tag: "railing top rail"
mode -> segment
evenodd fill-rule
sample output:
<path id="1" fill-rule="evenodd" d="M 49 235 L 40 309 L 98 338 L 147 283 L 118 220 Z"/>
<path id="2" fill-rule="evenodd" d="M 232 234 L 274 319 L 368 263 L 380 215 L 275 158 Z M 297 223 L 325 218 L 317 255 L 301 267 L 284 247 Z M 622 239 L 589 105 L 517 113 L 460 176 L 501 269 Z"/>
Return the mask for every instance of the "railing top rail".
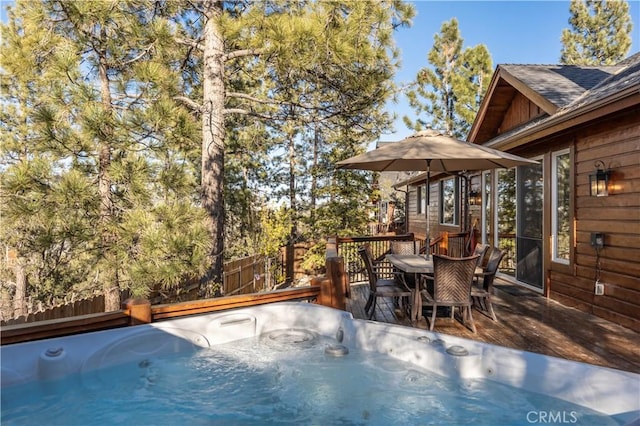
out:
<path id="1" fill-rule="evenodd" d="M 365 236 L 341 237 L 337 237 L 336 240 L 337 244 L 343 243 L 347 243 L 351 242 L 360 243 L 375 241 L 397 241 L 414 240 L 414 234 L 410 233 L 411 234 L 393 235 Z"/>
<path id="2" fill-rule="evenodd" d="M 133 316 L 128 308 L 117 311 L 85 315 L 2 327 L 0 331 L 0 341 L 2 345 L 82 333 L 131 325 Z M 256 293 L 245 295 L 224 297 L 162 305 L 158 305 L 150 306 L 152 321 L 197 314 L 283 301 L 310 300 L 317 299 L 320 293 L 320 285 L 294 288 L 261 293 Z"/>
<path id="3" fill-rule="evenodd" d="M 243 295 L 231 296 L 161 305 L 156 305 L 151 307 L 153 321 L 182 316 L 216 311 L 283 301 L 290 301 L 316 298 L 319 294 L 320 290 L 320 286 L 309 286 L 278 290 L 261 293 L 255 293 Z"/>

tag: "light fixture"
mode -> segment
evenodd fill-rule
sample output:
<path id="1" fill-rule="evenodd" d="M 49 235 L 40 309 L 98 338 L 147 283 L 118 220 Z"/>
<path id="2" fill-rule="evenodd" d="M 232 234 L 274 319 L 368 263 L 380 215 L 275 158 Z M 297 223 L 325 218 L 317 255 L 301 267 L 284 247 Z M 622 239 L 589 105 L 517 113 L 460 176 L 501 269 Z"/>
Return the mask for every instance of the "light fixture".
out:
<path id="1" fill-rule="evenodd" d="M 590 195 L 598 197 L 607 196 L 609 195 L 608 190 L 608 186 L 611 173 L 610 169 L 605 169 L 605 164 L 599 160 L 594 163 L 595 167 L 596 165 L 597 170 L 589 175 L 590 191 Z"/>
<path id="2" fill-rule="evenodd" d="M 472 205 L 480 205 L 481 203 L 481 196 L 480 192 L 474 189 L 471 189 L 469 193 L 469 204 Z"/>

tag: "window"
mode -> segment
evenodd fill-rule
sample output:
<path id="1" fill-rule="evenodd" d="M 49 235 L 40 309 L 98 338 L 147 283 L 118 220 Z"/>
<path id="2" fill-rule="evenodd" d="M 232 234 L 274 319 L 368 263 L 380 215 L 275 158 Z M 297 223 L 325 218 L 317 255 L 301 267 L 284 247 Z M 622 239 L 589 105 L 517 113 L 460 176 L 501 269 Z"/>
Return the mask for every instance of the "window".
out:
<path id="1" fill-rule="evenodd" d="M 423 203 L 424 197 L 422 191 L 422 186 L 418 186 L 417 189 L 417 214 L 421 214 L 424 213 L 423 207 Z"/>
<path id="2" fill-rule="evenodd" d="M 494 219 L 493 216 L 493 206 L 492 199 L 493 201 L 492 188 L 492 172 L 490 171 L 484 172 L 482 201 L 483 235 L 482 242 L 486 244 L 494 245 L 493 224 Z"/>
<path id="3" fill-rule="evenodd" d="M 569 264 L 570 257 L 570 224 L 571 220 L 570 203 L 570 186 L 571 168 L 569 150 L 565 150 L 552 153 L 552 207 L 551 211 L 552 217 L 552 260 L 561 263 Z"/>
<path id="4" fill-rule="evenodd" d="M 440 181 L 440 223 L 447 225 L 458 225 L 458 200 L 459 196 L 458 185 L 458 178 L 452 178 L 454 177 Z"/>

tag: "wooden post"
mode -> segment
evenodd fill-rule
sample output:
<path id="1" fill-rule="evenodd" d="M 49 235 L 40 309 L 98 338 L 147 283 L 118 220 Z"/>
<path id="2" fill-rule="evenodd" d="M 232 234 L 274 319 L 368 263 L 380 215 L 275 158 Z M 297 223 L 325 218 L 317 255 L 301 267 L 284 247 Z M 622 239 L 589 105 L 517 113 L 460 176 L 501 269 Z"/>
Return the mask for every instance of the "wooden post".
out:
<path id="1" fill-rule="evenodd" d="M 152 321 L 151 304 L 149 300 L 142 298 L 137 298 L 133 299 L 128 299 L 123 302 L 122 306 L 123 310 L 128 310 L 130 319 L 129 324 L 130 326 L 149 323 Z"/>
<path id="2" fill-rule="evenodd" d="M 320 282 L 320 303 L 333 308 L 345 310 L 347 306 L 346 298 L 347 294 L 347 277 L 344 271 L 344 260 L 340 257 L 331 257 L 327 259 L 327 274 L 325 279 Z"/>
<path id="3" fill-rule="evenodd" d="M 325 276 L 319 276 L 317 277 L 313 277 L 311 281 L 311 286 L 320 286 L 320 291 L 319 295 L 317 299 L 317 304 L 332 307 L 332 295 L 331 288 L 332 286 L 331 279 Z"/>

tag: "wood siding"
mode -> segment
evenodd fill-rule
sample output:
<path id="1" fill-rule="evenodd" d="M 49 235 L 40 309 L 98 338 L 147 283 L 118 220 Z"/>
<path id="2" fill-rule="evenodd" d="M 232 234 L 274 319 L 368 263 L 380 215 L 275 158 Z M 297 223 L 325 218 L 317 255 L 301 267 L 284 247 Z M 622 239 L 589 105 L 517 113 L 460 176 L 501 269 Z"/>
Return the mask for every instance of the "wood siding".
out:
<path id="1" fill-rule="evenodd" d="M 459 203 L 458 213 L 459 221 L 459 225 L 443 225 L 439 223 L 439 202 L 440 204 L 439 183 L 440 180 L 437 175 L 431 179 L 430 190 L 430 210 L 429 214 L 430 224 L 430 234 L 432 239 L 444 232 L 454 233 L 462 231 L 464 222 L 463 218 L 464 210 L 462 206 L 462 202 Z M 426 235 L 426 218 L 424 212 L 418 214 L 417 203 L 417 184 L 409 187 L 406 217 L 408 218 L 408 223 L 407 232 L 412 233 L 419 239 L 424 239 Z M 460 194 L 464 189 L 464 185 L 462 182 Z M 418 183 L 424 187 L 425 181 Z"/>
<path id="2" fill-rule="evenodd" d="M 530 121 L 544 113 L 538 106 L 519 92 L 516 93 L 509 107 L 506 112 L 498 130 L 498 134 L 503 133 Z"/>
<path id="3" fill-rule="evenodd" d="M 575 220 L 574 264 L 572 270 L 552 268 L 549 275 L 549 296 L 565 304 L 587 311 L 640 332 L 640 108 L 636 108 L 615 119 L 611 118 L 576 130 L 573 134 L 575 146 L 575 184 L 574 188 Z M 607 166 L 612 169 L 609 197 L 591 197 L 589 193 L 589 175 L 596 170 L 594 163 L 599 159 Z M 603 232 L 605 244 L 598 259 L 595 250 L 590 244 L 591 232 Z M 595 296 L 594 291 L 597 261 L 601 266 L 600 281 L 605 284 L 604 296 Z"/>

